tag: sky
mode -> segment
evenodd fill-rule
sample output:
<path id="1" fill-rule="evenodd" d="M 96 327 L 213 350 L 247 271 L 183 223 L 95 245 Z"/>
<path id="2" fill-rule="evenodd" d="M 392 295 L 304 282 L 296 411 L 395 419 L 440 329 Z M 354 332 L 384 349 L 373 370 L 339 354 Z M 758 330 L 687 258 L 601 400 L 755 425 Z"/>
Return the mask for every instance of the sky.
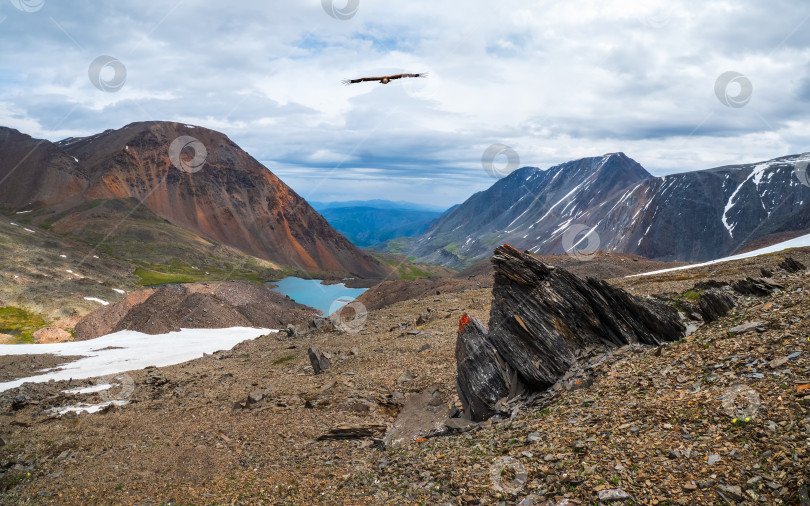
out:
<path id="1" fill-rule="evenodd" d="M 548 167 L 574 159 L 622 151 L 656 175 L 759 161 L 810 150 L 810 3 L 805 0 L 649 0 L 489 1 L 277 0 L 210 1 L 206 0 L 0 0 L 0 124 L 49 141 L 86 135 L 144 120 L 170 120 L 221 130 L 308 200 L 333 201 L 382 198 L 448 207 L 487 187 L 518 166 Z M 428 72 L 428 78 L 344 85 L 342 79 L 403 72 Z"/>

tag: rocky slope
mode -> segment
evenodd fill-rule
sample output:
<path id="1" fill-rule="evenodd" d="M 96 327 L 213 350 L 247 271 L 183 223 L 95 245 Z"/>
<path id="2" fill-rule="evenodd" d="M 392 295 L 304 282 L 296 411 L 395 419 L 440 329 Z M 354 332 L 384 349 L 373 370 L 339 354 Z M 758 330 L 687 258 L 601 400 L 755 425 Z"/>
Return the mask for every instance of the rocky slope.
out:
<path id="1" fill-rule="evenodd" d="M 0 154 L 4 154 L 0 168 L 0 208 L 13 212 L 32 211 L 27 218 L 35 225 L 43 224 L 59 233 L 80 234 L 87 226 L 87 204 L 115 200 L 134 199 L 155 215 L 200 237 L 233 247 L 245 253 L 302 271 L 338 272 L 361 277 L 383 277 L 388 271 L 372 258 L 359 250 L 338 233 L 300 197 L 268 170 L 224 135 L 204 128 L 168 122 L 141 122 L 89 137 L 67 139 L 56 144 L 31 138 L 11 129 L 0 129 Z M 177 151 L 174 163 L 170 157 L 172 142 L 183 136 L 194 137 L 205 150 Z M 192 158 L 199 153 L 205 154 L 203 163 Z"/>
<path id="2" fill-rule="evenodd" d="M 802 183 L 801 170 L 808 157 L 796 155 L 759 163 L 654 177 L 621 152 L 570 162 L 544 170 L 531 167 L 519 169 L 445 214 L 412 245 L 412 254 L 421 259 L 455 267 L 462 266 L 488 255 L 495 245 L 506 242 L 518 248 L 541 254 L 559 254 L 567 251 L 586 256 L 595 250 L 636 254 L 657 260 L 701 261 L 729 255 L 751 244 L 763 245 L 806 233 L 810 219 L 810 187 Z M 590 236 L 584 237 L 587 230 L 593 230 Z"/>
<path id="3" fill-rule="evenodd" d="M 133 388 L 127 405 L 98 414 L 53 416 L 50 408 L 99 400 L 99 393 L 63 393 L 64 389 L 90 385 L 93 381 L 29 385 L 0 394 L 0 480 L 4 503 L 220 503 L 505 504 L 586 504 L 623 498 L 636 504 L 801 503 L 808 483 L 810 420 L 810 300 L 806 295 L 810 282 L 807 271 L 790 272 L 778 267 L 788 254 L 703 267 L 691 272 L 655 276 L 654 283 L 630 277 L 637 295 L 651 295 L 708 280 L 757 276 L 764 267 L 783 289 L 763 297 L 741 296 L 733 312 L 679 341 L 659 347 L 626 346 L 604 356 L 583 354 L 580 367 L 554 386 L 541 405 L 512 406 L 499 418 L 450 430 L 442 437 L 421 438 L 384 450 L 368 435 L 353 439 L 321 438 L 332 433 L 373 434 L 379 424 L 390 427 L 408 401 L 422 396 L 446 409 L 456 407 L 454 350 L 461 313 L 480 320 L 489 316 L 490 289 L 413 298 L 370 313 L 356 333 L 316 332 L 289 339 L 274 334 L 177 366 L 128 372 Z M 331 367 L 315 376 L 306 352 L 311 346 L 332 354 Z M 810 251 L 789 252 L 790 256 L 810 266 Z M 416 324 L 417 315 L 431 306 L 429 320 Z M 748 331 L 728 331 L 748 322 Z"/>

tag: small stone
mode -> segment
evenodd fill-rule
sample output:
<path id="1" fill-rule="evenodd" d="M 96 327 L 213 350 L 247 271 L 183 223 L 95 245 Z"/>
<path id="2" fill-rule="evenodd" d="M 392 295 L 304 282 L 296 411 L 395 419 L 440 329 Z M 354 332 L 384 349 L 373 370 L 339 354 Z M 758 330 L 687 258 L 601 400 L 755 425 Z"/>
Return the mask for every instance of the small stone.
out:
<path id="1" fill-rule="evenodd" d="M 399 384 L 411 381 L 416 378 L 416 377 L 415 373 L 409 370 L 406 370 L 397 378 L 396 383 Z"/>
<path id="2" fill-rule="evenodd" d="M 708 465 L 712 465 L 720 461 L 721 459 L 719 455 L 715 454 L 711 454 L 706 457 L 706 461 Z"/>
<path id="3" fill-rule="evenodd" d="M 718 490 L 723 493 L 738 501 L 742 499 L 743 495 L 742 491 L 740 487 L 735 485 L 718 485 Z"/>
<path id="4" fill-rule="evenodd" d="M 607 502 L 626 501 L 632 498 L 627 492 L 620 488 L 617 489 L 601 490 L 598 491 L 598 497 L 599 501 L 603 502 Z"/>
<path id="5" fill-rule="evenodd" d="M 526 437 L 526 441 L 531 443 L 532 442 L 537 442 L 541 439 L 539 434 L 535 432 L 532 433 L 531 433 Z"/>

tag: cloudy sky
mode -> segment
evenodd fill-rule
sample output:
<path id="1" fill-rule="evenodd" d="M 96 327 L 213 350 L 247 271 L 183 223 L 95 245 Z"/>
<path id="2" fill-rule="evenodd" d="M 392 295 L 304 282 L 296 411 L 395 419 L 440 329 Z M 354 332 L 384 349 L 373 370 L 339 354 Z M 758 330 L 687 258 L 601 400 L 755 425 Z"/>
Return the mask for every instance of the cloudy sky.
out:
<path id="1" fill-rule="evenodd" d="M 810 3 L 805 0 L 684 0 L 454 1 L 313 0 L 277 1 L 132 0 L 109 2 L 81 0 L 0 0 L 0 124 L 49 140 L 94 133 L 142 120 L 174 120 L 221 130 L 308 199 L 319 201 L 382 198 L 450 206 L 495 182 L 482 165 L 482 156 L 493 143 L 510 147 L 493 161 L 494 172 L 508 171 L 507 152 L 522 165 L 546 167 L 577 158 L 622 150 L 656 175 L 767 159 L 810 150 Z M 429 72 L 429 78 L 342 86 L 341 79 L 400 72 Z M 117 59 L 92 80 L 91 63 L 102 55 Z"/>

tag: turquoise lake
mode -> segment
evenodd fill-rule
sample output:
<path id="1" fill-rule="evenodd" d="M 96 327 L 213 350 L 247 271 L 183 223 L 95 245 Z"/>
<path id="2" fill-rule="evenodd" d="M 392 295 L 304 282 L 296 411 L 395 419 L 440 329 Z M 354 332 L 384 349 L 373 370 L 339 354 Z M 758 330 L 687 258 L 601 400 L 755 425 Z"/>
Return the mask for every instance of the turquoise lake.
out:
<path id="1" fill-rule="evenodd" d="M 273 283 L 278 286 L 272 289 L 288 296 L 299 303 L 307 305 L 322 311 L 325 317 L 347 304 L 367 290 L 366 288 L 347 288 L 343 283 L 326 285 L 320 283 L 323 280 L 288 277 Z"/>

